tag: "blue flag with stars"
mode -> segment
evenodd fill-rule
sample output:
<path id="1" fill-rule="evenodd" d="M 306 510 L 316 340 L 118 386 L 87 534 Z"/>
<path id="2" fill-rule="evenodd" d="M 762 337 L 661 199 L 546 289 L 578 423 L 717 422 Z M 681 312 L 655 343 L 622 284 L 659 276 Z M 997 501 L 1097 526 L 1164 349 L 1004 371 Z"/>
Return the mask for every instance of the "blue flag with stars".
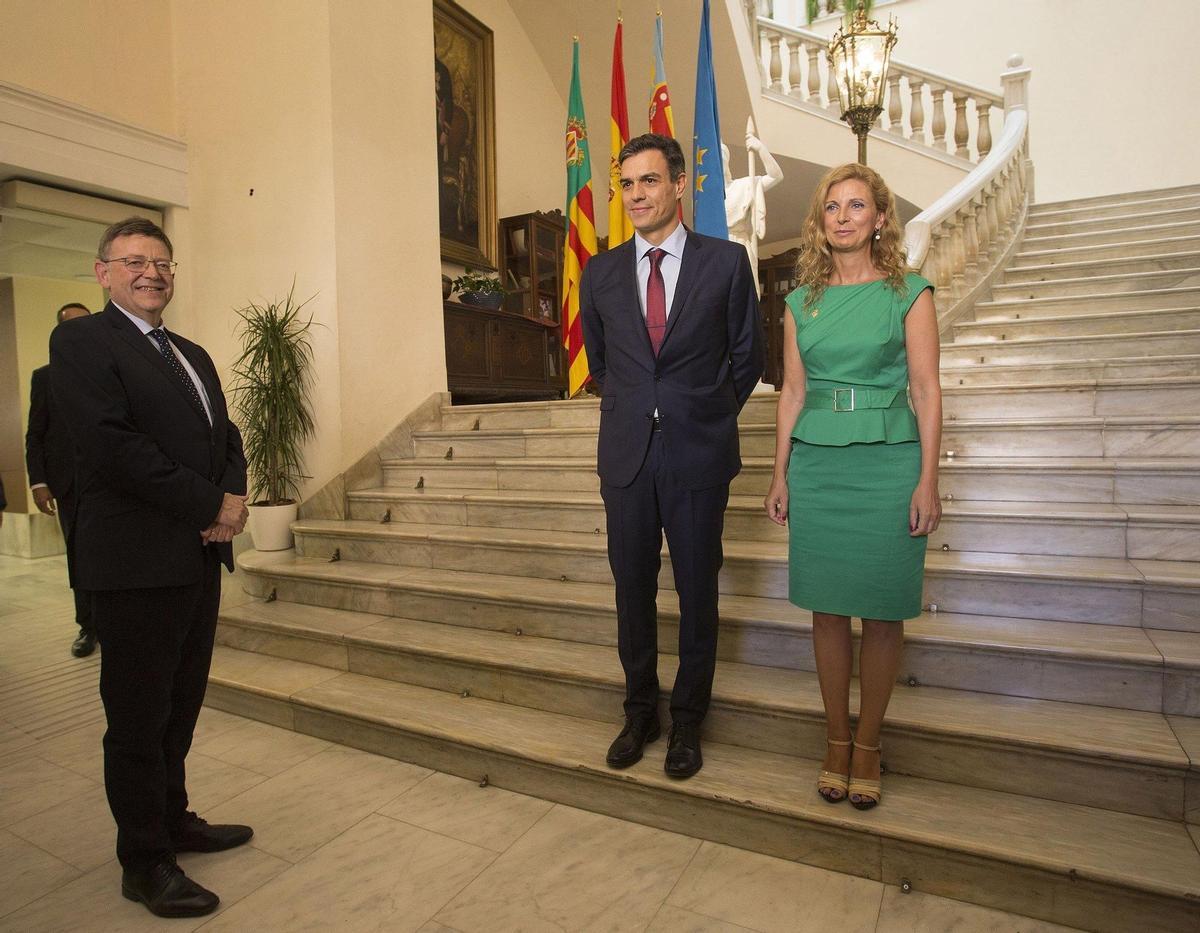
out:
<path id="1" fill-rule="evenodd" d="M 693 227 L 697 232 L 724 239 L 729 238 L 725 209 L 724 170 L 721 149 L 721 139 L 709 20 L 709 0 L 704 0 L 700 29 L 695 102 L 693 166 Z"/>

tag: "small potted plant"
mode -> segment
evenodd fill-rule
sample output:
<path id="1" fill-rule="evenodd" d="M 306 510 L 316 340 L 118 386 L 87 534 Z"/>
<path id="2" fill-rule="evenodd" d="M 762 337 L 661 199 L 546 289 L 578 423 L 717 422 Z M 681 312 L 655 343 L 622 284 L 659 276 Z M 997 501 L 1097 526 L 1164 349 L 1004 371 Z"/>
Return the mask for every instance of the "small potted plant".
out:
<path id="1" fill-rule="evenodd" d="M 250 530 L 257 550 L 286 550 L 294 545 L 291 526 L 298 514 L 299 483 L 303 478 L 303 446 L 315 433 L 310 398 L 313 355 L 309 334 L 313 321 L 300 318 L 300 310 L 309 302 L 294 303 L 295 281 L 284 300 L 260 305 L 253 303 L 235 310 L 241 320 L 237 330 L 243 349 L 233 367 L 234 379 L 232 394 L 241 429 L 250 480 Z"/>
<path id="2" fill-rule="evenodd" d="M 501 306 L 505 295 L 505 290 L 498 276 L 477 272 L 466 267 L 463 274 L 453 281 L 453 288 L 460 293 L 460 300 L 464 304 L 497 311 Z"/>

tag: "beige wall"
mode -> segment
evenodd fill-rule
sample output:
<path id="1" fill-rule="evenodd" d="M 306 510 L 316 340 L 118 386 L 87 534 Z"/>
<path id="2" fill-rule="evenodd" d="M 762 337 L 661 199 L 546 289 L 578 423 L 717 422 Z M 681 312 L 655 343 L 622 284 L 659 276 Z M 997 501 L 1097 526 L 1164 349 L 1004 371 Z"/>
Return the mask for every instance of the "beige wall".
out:
<path id="1" fill-rule="evenodd" d="M 168 227 L 181 261 L 176 300 L 168 314 L 181 332 L 203 344 L 223 371 L 237 356 L 234 308 L 283 298 L 294 280 L 297 299 L 314 298 L 307 307 L 320 325 L 312 332 L 317 364 L 314 409 L 318 430 L 307 456 L 307 469 L 317 479 L 337 473 L 342 464 L 339 309 L 336 271 L 328 4 L 322 0 L 214 0 L 201 4 L 184 1 L 174 5 L 176 79 L 182 136 L 188 144 L 190 209 L 168 211 Z"/>
<path id="2" fill-rule="evenodd" d="M 172 70 L 172 1 L 165 0 L 0 0 L 0 80 L 16 84 L 77 104 L 149 130 L 169 135 L 177 133 L 174 90 L 170 77 Z M 128 63 L 136 61 L 140 79 L 130 79 Z"/>
<path id="3" fill-rule="evenodd" d="M 335 211 L 333 250 L 338 258 L 336 271 L 341 383 L 342 468 L 357 460 L 425 398 L 446 387 L 442 317 L 433 105 L 433 25 L 431 5 L 390 3 L 377 0 L 340 0 L 330 5 L 330 53 L 333 91 L 332 158 Z"/>
<path id="4" fill-rule="evenodd" d="M 896 17 L 900 25 L 897 59 L 987 88 L 999 89 L 999 76 L 1009 55 L 1019 51 L 1032 71 L 1029 93 L 1031 155 L 1035 166 L 1038 202 L 1195 183 L 1200 180 L 1194 156 L 1200 141 L 1200 122 L 1195 115 L 1195 94 L 1200 85 L 1200 58 L 1194 54 L 1194 38 L 1200 30 L 1200 4 L 1193 0 L 1156 0 L 1151 4 L 1132 4 L 1118 0 L 1091 0 L 1087 4 L 1027 0 L 902 0 L 879 11 Z M 831 20 L 815 27 L 826 34 L 838 23 Z"/>

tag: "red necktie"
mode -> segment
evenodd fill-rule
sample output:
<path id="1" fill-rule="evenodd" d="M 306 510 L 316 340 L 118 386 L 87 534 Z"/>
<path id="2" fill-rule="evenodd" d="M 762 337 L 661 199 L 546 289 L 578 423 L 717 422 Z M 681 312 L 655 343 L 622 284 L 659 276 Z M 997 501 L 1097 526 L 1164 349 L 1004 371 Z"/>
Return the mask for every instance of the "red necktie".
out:
<path id="1" fill-rule="evenodd" d="M 653 248 L 647 252 L 650 260 L 650 270 L 646 294 L 646 325 L 654 352 L 657 357 L 664 338 L 667 320 L 666 315 L 665 286 L 660 266 L 666 251 L 660 248 Z"/>

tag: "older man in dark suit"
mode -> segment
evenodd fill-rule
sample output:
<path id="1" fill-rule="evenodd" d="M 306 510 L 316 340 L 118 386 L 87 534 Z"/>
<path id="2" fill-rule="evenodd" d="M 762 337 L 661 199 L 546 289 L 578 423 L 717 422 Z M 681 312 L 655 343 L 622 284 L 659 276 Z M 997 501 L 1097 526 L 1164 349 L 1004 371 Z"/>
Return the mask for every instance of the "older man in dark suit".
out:
<path id="1" fill-rule="evenodd" d="M 74 453 L 70 434 L 58 411 L 50 387 L 49 365 L 34 369 L 31 378 L 30 411 L 25 439 L 27 472 L 35 505 L 41 512 L 58 518 L 66 545 L 68 568 L 72 563 L 71 527 L 74 513 Z M 75 657 L 86 657 L 94 651 L 96 638 L 91 621 L 90 596 L 83 590 L 77 587 L 74 591 L 77 624 L 79 633 L 70 650 Z M 79 303 L 64 304 L 56 313 L 57 324 L 90 315 L 89 308 Z"/>
<path id="2" fill-rule="evenodd" d="M 123 869 L 122 893 L 162 916 L 198 916 L 215 910 L 219 898 L 187 877 L 174 861 L 177 852 L 221 850 L 245 843 L 253 834 L 249 826 L 209 824 L 187 809 L 185 761 L 206 688 L 219 605 L 221 564 L 233 570 L 231 541 L 246 523 L 246 465 L 239 432 L 229 418 L 216 369 L 205 350 L 162 326 L 162 314 L 172 298 L 176 265 L 166 233 L 149 221 L 134 218 L 109 227 L 101 239 L 94 271 L 111 298 L 102 312 L 54 329 L 50 345 L 51 388 L 76 445 L 76 487 L 73 584 L 92 593 L 93 619 L 102 651 L 100 690 L 108 723 L 104 743 L 106 793 L 117 825 L 117 855 Z"/>
<path id="3" fill-rule="evenodd" d="M 700 724 L 708 709 L 715 666 L 718 622 L 718 573 L 722 563 L 721 535 L 730 482 L 740 469 L 737 416 L 763 371 L 763 349 L 755 278 L 742 245 L 689 232 L 679 221 L 679 206 L 687 181 L 682 151 L 675 139 L 649 133 L 631 140 L 620 152 L 620 182 L 624 206 L 635 228 L 634 238 L 588 262 L 581 285 L 581 312 L 590 372 L 602 395 L 597 464 L 607 519 L 609 559 L 616 585 L 619 653 L 626 677 L 625 726 L 608 751 L 608 765 L 627 768 L 642 758 L 643 746 L 659 737 L 656 596 L 662 537 L 665 530 L 679 602 L 679 665 L 670 702 L 672 724 L 664 768 L 669 777 L 688 778 L 701 769 Z"/>

